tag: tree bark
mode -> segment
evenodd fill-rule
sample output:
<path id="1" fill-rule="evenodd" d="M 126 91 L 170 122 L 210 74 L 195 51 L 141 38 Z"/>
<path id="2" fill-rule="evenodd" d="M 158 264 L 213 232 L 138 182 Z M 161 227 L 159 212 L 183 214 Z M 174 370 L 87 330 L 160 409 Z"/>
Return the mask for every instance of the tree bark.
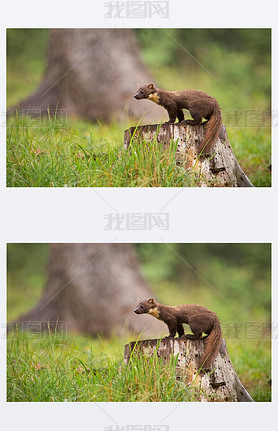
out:
<path id="1" fill-rule="evenodd" d="M 224 339 L 220 351 L 212 364 L 210 373 L 198 372 L 198 362 L 204 351 L 204 340 L 187 340 L 179 338 L 174 339 L 150 340 L 144 340 L 130 343 L 125 346 L 124 357 L 125 364 L 128 364 L 131 354 L 138 356 L 152 356 L 156 354 L 160 357 L 164 358 L 165 362 L 169 362 L 171 355 L 178 356 L 176 371 L 177 380 L 183 380 L 186 384 L 199 389 L 200 401 L 221 401 L 244 402 L 252 402 L 253 400 L 241 383 L 236 373 L 230 359 Z"/>
<path id="2" fill-rule="evenodd" d="M 181 165 L 187 170 L 195 174 L 196 178 L 196 185 L 200 187 L 254 187 L 242 170 L 232 150 L 224 125 L 220 136 L 213 149 L 213 156 L 209 158 L 199 157 L 199 146 L 203 138 L 204 132 L 204 125 L 196 125 L 194 126 L 180 123 L 170 124 L 165 123 L 161 125 L 155 124 L 136 127 L 132 127 L 126 130 L 124 136 L 124 146 L 127 150 L 131 142 L 135 145 L 142 145 L 142 142 L 151 143 L 155 140 L 165 147 L 169 146 L 172 141 L 177 144 L 176 156 L 177 164 Z"/>
<path id="3" fill-rule="evenodd" d="M 139 49 L 132 29 L 51 29 L 50 33 L 47 66 L 43 79 L 38 89 L 31 95 L 10 109 L 25 110 L 26 113 L 38 115 L 38 109 L 43 114 L 48 115 L 48 109 L 52 115 L 57 109 L 66 111 L 67 116 L 75 116 L 94 121 L 125 120 L 129 117 L 138 119 L 151 108 L 152 113 L 151 117 L 159 120 L 161 112 L 158 106 L 151 107 L 148 101 L 138 103 L 133 97 L 137 87 L 137 82 L 146 83 L 153 81 L 141 59 Z M 145 118 L 149 118 L 147 114 Z"/>
<path id="4" fill-rule="evenodd" d="M 151 289 L 143 278 L 139 266 L 139 262 L 132 244 L 51 244 L 50 257 L 48 269 L 48 279 L 41 300 L 34 308 L 22 316 L 18 320 L 23 328 L 35 330 L 33 322 L 41 322 L 42 329 L 48 329 L 48 326 L 55 328 L 58 321 L 65 323 L 68 330 L 74 330 L 93 335 L 100 334 L 106 336 L 114 334 L 119 335 L 124 335 L 128 332 L 138 334 L 149 324 L 153 333 L 154 322 L 150 322 L 147 315 L 143 320 L 134 318 L 133 311 L 137 303 L 138 297 L 144 298 L 152 295 Z M 150 333 L 147 328 L 146 333 Z"/>

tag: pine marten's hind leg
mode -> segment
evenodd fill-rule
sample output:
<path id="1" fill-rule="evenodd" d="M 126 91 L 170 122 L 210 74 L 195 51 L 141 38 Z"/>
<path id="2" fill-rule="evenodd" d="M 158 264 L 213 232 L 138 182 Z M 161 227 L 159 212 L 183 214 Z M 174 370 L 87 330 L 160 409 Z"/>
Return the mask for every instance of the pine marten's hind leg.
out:
<path id="1" fill-rule="evenodd" d="M 177 117 L 179 122 L 183 122 L 184 120 L 184 114 L 182 109 L 179 109 L 177 112 Z"/>
<path id="2" fill-rule="evenodd" d="M 199 339 L 202 337 L 202 332 L 199 328 L 198 325 L 191 324 L 189 323 L 190 328 L 193 333 L 194 334 L 187 334 L 183 335 L 183 338 L 194 340 Z"/>
<path id="3" fill-rule="evenodd" d="M 177 112 L 178 112 L 177 108 L 175 104 L 170 104 L 172 105 L 168 105 L 165 109 L 167 110 L 169 117 L 169 121 L 165 123 L 175 123 L 176 117 L 177 119 Z"/>
<path id="4" fill-rule="evenodd" d="M 183 122 L 187 124 L 194 125 L 198 125 L 202 124 L 202 118 L 199 114 L 198 112 L 191 110 L 190 109 L 190 113 L 193 119 L 185 119 Z"/>
<path id="5" fill-rule="evenodd" d="M 178 324 L 177 326 L 177 330 L 179 337 L 182 337 L 184 334 L 184 328 L 182 324 Z"/>
<path id="6" fill-rule="evenodd" d="M 178 325 L 176 320 L 175 318 L 170 320 L 164 323 L 168 324 L 167 325 L 169 330 L 169 335 L 163 338 L 171 338 L 175 337 L 177 330 L 177 325 Z"/>
<path id="7" fill-rule="evenodd" d="M 185 123 L 192 125 L 198 125 L 202 124 L 202 118 L 204 117 L 208 117 L 210 114 L 204 110 L 204 104 L 206 107 L 207 102 L 201 99 L 191 101 L 188 105 L 188 109 L 193 120 L 189 119 L 190 120 L 185 120 Z"/>

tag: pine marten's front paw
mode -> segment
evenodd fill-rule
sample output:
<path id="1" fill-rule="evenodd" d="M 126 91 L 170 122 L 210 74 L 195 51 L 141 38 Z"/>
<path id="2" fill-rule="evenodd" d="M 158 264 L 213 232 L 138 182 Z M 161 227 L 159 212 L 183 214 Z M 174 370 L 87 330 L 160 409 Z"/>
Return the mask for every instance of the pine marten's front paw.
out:
<path id="1" fill-rule="evenodd" d="M 197 120 L 189 119 L 185 119 L 181 122 L 184 124 L 193 125 L 198 125 L 201 123 Z"/>

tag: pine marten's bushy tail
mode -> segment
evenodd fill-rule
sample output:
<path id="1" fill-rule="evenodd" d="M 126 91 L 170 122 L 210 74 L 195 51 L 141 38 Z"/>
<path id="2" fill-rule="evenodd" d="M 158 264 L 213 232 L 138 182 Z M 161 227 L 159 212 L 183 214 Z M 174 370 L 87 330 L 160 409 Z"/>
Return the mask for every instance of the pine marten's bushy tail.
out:
<path id="1" fill-rule="evenodd" d="M 221 323 L 217 320 L 215 323 L 213 328 L 210 334 L 209 334 L 205 340 L 205 349 L 203 354 L 199 362 L 199 367 L 201 367 L 204 369 L 209 367 L 216 357 L 218 353 L 222 343 L 222 332 L 220 324 Z"/>
<path id="2" fill-rule="evenodd" d="M 217 141 L 222 127 L 222 118 L 221 111 L 219 106 L 216 106 L 212 115 L 205 125 L 205 130 L 204 137 L 200 145 L 199 152 L 201 153 L 202 149 L 204 154 L 209 153 L 211 153 L 211 151 L 214 145 Z"/>

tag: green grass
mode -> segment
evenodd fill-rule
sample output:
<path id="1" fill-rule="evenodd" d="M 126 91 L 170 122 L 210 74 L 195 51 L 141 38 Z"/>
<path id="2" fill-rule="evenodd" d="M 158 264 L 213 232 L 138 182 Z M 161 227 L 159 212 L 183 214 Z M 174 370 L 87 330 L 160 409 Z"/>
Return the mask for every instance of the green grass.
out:
<path id="1" fill-rule="evenodd" d="M 197 180 L 195 174 L 190 174 L 182 167 L 177 167 L 175 157 L 176 143 L 172 143 L 165 151 L 156 141 L 151 146 L 144 142 L 141 146 L 130 145 L 130 151 L 125 151 L 119 138 L 121 131 L 111 126 L 93 126 L 81 124 L 79 130 L 72 124 L 67 126 L 55 118 L 46 120 L 39 125 L 32 125 L 32 119 L 25 118 L 12 118 L 9 129 L 7 163 L 7 186 L 30 187 L 124 187 L 128 186 L 133 187 L 178 187 L 195 185 Z M 109 128 L 110 140 L 105 137 Z"/>
<path id="2" fill-rule="evenodd" d="M 271 400 L 271 340 L 227 340 L 227 343 L 229 354 L 235 369 L 243 384 L 255 401 L 266 402 Z"/>
<path id="3" fill-rule="evenodd" d="M 13 117 L 8 121 L 7 138 L 7 187 L 194 187 L 199 183 L 195 173 L 187 171 L 184 167 L 176 165 L 175 156 L 175 142 L 166 151 L 155 141 L 151 146 L 147 144 L 131 146 L 128 152 L 123 149 L 123 130 L 118 124 L 102 125 L 69 120 L 68 122 L 58 118 L 51 118 L 40 120 L 24 117 Z M 270 163 L 270 133 L 268 129 L 250 129 L 243 131 L 239 129 L 230 129 L 230 141 L 241 166 L 255 186 L 271 186 Z"/>
<path id="4" fill-rule="evenodd" d="M 84 341 L 80 336 L 77 340 L 71 339 L 59 340 L 56 335 L 46 335 L 44 340 L 28 340 L 28 333 L 18 334 L 14 333 L 10 335 L 8 351 L 8 388 L 7 401 L 116 401 L 120 402 L 131 401 L 198 401 L 198 395 L 183 383 L 176 380 L 175 373 L 176 359 L 172 358 L 169 364 L 164 365 L 159 357 L 147 358 L 132 358 L 127 368 L 124 364 L 122 356 L 115 360 L 118 345 L 115 341 L 88 340 L 85 346 Z M 114 361 L 106 354 L 114 352 Z"/>
<path id="5" fill-rule="evenodd" d="M 177 380 L 175 374 L 175 367 L 177 358 L 172 358 L 169 364 L 164 364 L 155 356 L 151 358 L 143 358 L 133 357 L 128 367 L 123 364 L 123 348 L 125 341 L 115 338 L 102 340 L 70 335 L 65 338 L 59 338 L 58 334 L 47 334 L 39 339 L 34 339 L 34 334 L 13 332 L 9 335 L 8 342 L 7 367 L 7 401 L 19 402 L 34 401 L 80 401 L 153 402 L 174 402 L 199 401 L 202 393 L 193 386 L 186 386 L 181 380 Z M 242 349 L 241 344 L 235 341 L 230 349 L 233 353 L 232 358 L 236 371 L 241 381 L 255 401 L 270 401 L 271 397 L 270 382 L 270 360 L 269 347 L 266 342 L 262 343 L 245 343 Z M 241 356 L 239 361 L 233 359 Z"/>
<path id="6" fill-rule="evenodd" d="M 232 128 L 229 132 L 230 143 L 239 162 L 242 168 L 255 187 L 271 187 L 271 130 L 268 128 Z"/>

